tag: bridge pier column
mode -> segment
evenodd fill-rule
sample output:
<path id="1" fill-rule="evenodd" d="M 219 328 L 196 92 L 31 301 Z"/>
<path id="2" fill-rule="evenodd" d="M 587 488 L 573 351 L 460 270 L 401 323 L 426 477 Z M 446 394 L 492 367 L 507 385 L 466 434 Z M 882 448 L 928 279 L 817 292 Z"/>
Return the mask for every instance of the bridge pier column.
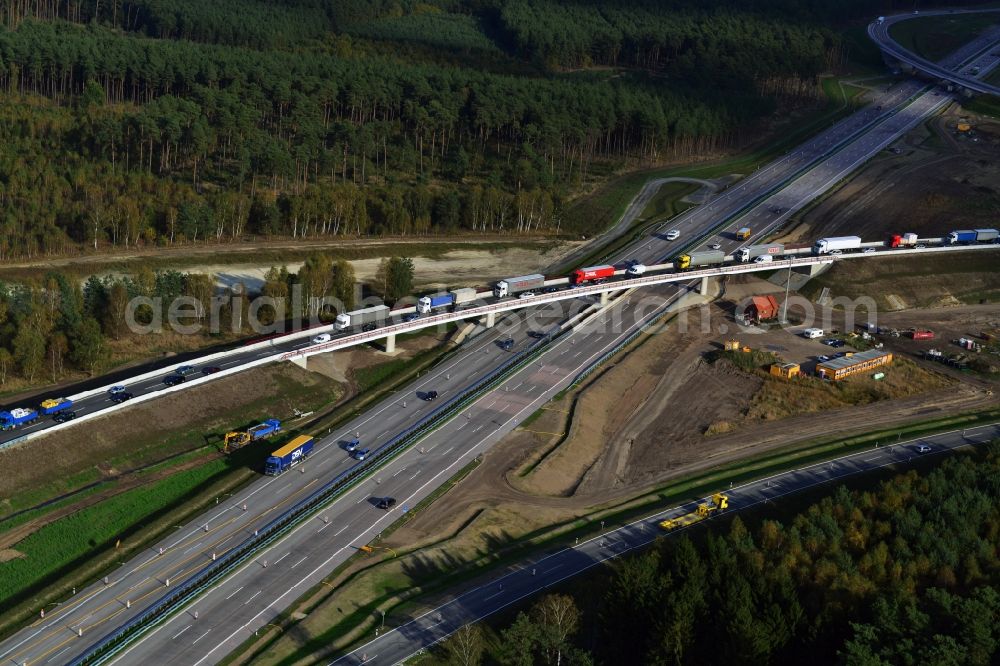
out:
<path id="1" fill-rule="evenodd" d="M 600 295 L 600 305 L 603 307 L 607 306 L 609 299 L 609 291 L 603 291 Z"/>
<path id="2" fill-rule="evenodd" d="M 493 328 L 495 325 L 495 312 L 491 312 L 486 314 L 485 328 Z"/>
<path id="3" fill-rule="evenodd" d="M 702 277 L 699 292 L 701 295 L 706 296 L 710 295 L 710 278 L 711 277 L 707 276 Z"/>
<path id="4" fill-rule="evenodd" d="M 395 353 L 396 334 L 391 334 L 387 336 L 385 343 L 385 353 Z"/>
<path id="5" fill-rule="evenodd" d="M 292 363 L 300 367 L 304 370 L 307 370 L 307 358 L 309 357 L 303 356 L 299 356 L 291 359 Z"/>

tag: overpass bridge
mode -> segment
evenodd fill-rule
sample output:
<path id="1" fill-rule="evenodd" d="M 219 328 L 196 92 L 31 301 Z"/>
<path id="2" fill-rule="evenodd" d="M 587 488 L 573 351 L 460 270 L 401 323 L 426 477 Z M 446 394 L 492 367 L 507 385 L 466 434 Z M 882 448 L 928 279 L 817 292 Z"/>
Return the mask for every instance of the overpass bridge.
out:
<path id="1" fill-rule="evenodd" d="M 1000 87 L 979 79 L 1000 63 L 1000 26 L 990 29 L 971 44 L 979 46 L 978 52 L 974 53 L 976 62 L 972 64 L 969 59 L 959 63 L 936 63 L 913 53 L 900 45 L 890 34 L 892 26 L 907 20 L 923 18 L 1000 12 L 1000 9 L 980 9 L 976 10 L 942 10 L 918 12 L 881 17 L 869 24 L 867 31 L 870 38 L 878 45 L 887 61 L 898 63 L 911 71 L 954 86 L 969 93 L 1000 95 Z"/>

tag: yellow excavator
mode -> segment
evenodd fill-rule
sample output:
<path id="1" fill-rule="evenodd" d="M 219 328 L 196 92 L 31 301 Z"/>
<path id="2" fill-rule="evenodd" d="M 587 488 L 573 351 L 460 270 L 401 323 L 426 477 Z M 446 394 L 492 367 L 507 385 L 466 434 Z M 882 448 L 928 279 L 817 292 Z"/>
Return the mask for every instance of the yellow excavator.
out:
<path id="1" fill-rule="evenodd" d="M 281 422 L 277 419 L 268 419 L 263 422 L 250 428 L 245 431 L 238 431 L 228 432 L 224 438 L 224 453 L 228 454 L 252 442 L 268 438 L 281 431 Z"/>
<path id="2" fill-rule="evenodd" d="M 660 527 L 666 530 L 672 530 L 694 524 L 728 508 L 728 504 L 729 500 L 728 496 L 722 493 L 715 493 L 709 502 L 705 503 L 699 503 L 695 511 L 683 514 L 660 522 Z"/>

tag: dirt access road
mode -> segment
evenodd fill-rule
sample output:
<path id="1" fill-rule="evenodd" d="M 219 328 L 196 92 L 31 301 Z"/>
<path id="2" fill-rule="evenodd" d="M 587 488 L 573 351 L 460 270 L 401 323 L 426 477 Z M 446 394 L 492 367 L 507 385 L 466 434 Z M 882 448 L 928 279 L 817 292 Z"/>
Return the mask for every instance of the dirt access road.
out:
<path id="1" fill-rule="evenodd" d="M 418 543 L 434 543 L 475 526 L 516 534 L 592 512 L 595 508 L 630 497 L 676 478 L 785 446 L 835 434 L 846 436 L 999 403 L 997 395 L 987 396 L 988 381 L 940 373 L 936 364 L 920 364 L 920 373 L 926 373 L 928 391 L 891 400 L 805 413 L 776 421 L 745 418 L 765 380 L 722 363 L 708 364 L 703 356 L 728 335 L 702 331 L 703 322 L 711 328 L 726 322 L 726 311 L 716 305 L 707 310 L 689 310 L 685 332 L 676 323 L 632 353 L 618 359 L 581 393 L 566 437 L 560 437 L 571 399 L 549 404 L 549 410 L 493 448 L 468 478 L 393 534 L 386 542 L 389 547 L 411 548 Z M 790 332 L 779 331 L 747 341 L 756 346 L 797 342 Z M 726 434 L 706 435 L 710 425 L 727 420 L 738 425 Z M 546 451 L 551 451 L 525 476 L 525 467 Z M 470 534 L 449 539 L 483 541 L 485 536 Z M 934 311 L 931 317 L 948 319 L 947 311 Z"/>

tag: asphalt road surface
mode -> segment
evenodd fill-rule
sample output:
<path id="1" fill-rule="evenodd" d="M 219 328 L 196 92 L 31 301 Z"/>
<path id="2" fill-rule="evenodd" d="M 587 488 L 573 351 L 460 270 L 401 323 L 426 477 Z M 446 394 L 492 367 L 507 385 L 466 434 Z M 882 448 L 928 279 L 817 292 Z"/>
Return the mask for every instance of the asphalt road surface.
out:
<path id="1" fill-rule="evenodd" d="M 589 326 L 556 341 L 539 361 L 524 369 L 382 471 L 335 502 L 327 511 L 303 526 L 222 583 L 187 611 L 166 623 L 120 658 L 123 664 L 146 660 L 184 664 L 213 664 L 391 522 L 395 512 L 409 508 L 516 425 L 608 349 L 613 348 L 655 310 L 676 299 L 677 287 L 662 287 L 628 298 Z M 13 663 L 65 663 L 159 598 L 168 583 L 176 585 L 260 527 L 290 505 L 354 463 L 339 443 L 359 433 L 364 445 L 374 449 L 433 407 L 417 398 L 417 392 L 436 389 L 443 398 L 456 393 L 507 357 L 495 341 L 512 334 L 519 347 L 533 342 L 526 331 L 544 328 L 563 318 L 542 308 L 504 318 L 508 324 L 527 321 L 512 329 L 502 325 L 475 338 L 440 367 L 329 436 L 319 438 L 315 452 L 305 464 L 276 478 L 264 478 L 134 559 L 102 581 L 81 591 L 43 619 L 0 644 L 0 657 Z M 906 104 L 920 86 L 904 82 L 880 99 L 882 111 L 866 107 L 720 195 L 710 204 L 694 209 L 669 225 L 682 231 L 682 239 L 671 243 L 656 232 L 620 257 L 654 263 L 738 211 L 750 210 L 761 233 L 788 213 L 773 211 L 836 182 L 838 174 L 881 149 L 884 144 L 940 106 L 945 98 L 927 93 Z M 375 509 L 373 500 L 384 495 L 394 495 L 400 502 L 388 514 Z M 739 245 L 729 235 L 746 220 L 730 222 L 720 236 L 728 251 Z M 798 191 L 797 178 L 814 178 Z M 867 127 L 869 131 L 844 144 Z"/>
<path id="2" fill-rule="evenodd" d="M 396 664 L 442 640 L 465 624 L 475 622 L 611 559 L 649 545 L 654 539 L 665 534 L 658 524 L 665 519 L 694 511 L 698 502 L 691 502 L 608 531 L 583 543 L 511 567 L 494 580 L 466 592 L 452 600 L 398 627 L 388 627 L 378 636 L 347 654 L 330 662 L 330 666 L 379 665 Z M 722 515 L 768 502 L 811 487 L 889 466 L 905 469 L 908 463 L 921 456 L 934 457 L 1000 437 L 1000 423 L 961 431 L 955 431 L 867 450 L 725 490 L 731 507 Z M 920 454 L 915 450 L 918 445 L 930 445 L 931 453 Z M 673 535 L 691 526 L 666 533 Z"/>
<path id="3" fill-rule="evenodd" d="M 875 21 L 868 26 L 869 37 L 888 55 L 927 75 L 950 81 L 978 93 L 995 95 L 1000 94 L 1000 88 L 977 79 L 982 75 L 971 66 L 967 69 L 957 71 L 941 63 L 934 63 L 907 50 L 898 44 L 890 35 L 891 26 L 903 21 L 920 18 L 935 17 L 993 12 L 1000 11 L 996 9 L 965 10 L 951 9 L 947 10 L 926 11 L 922 13 L 900 14 L 885 17 L 882 21 Z M 995 38 L 1000 31 L 993 29 L 984 36 Z"/>

